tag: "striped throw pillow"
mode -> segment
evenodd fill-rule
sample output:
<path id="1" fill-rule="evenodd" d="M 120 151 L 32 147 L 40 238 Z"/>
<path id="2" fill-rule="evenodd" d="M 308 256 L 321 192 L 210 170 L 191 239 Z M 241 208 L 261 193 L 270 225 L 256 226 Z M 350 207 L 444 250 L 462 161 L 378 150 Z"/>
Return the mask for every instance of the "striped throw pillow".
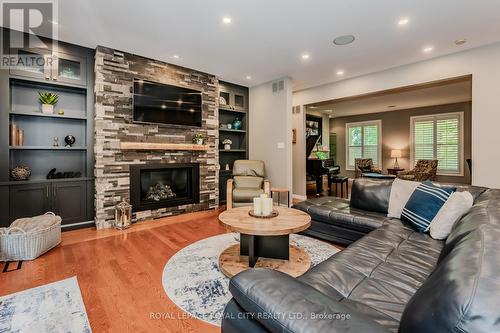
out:
<path id="1" fill-rule="evenodd" d="M 419 185 L 415 190 L 404 207 L 401 217 L 402 220 L 410 224 L 416 231 L 423 232 L 427 232 L 432 221 L 452 193 L 456 191 L 456 188 L 450 187 L 440 187 L 436 186 L 429 181 L 426 181 Z"/>

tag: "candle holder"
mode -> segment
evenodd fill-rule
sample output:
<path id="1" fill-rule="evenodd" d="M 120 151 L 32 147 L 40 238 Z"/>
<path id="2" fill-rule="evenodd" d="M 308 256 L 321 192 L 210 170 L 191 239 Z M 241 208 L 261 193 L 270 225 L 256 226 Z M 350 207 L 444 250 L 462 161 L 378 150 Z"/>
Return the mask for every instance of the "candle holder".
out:
<path id="1" fill-rule="evenodd" d="M 117 229 L 122 230 L 130 227 L 131 225 L 132 209 L 132 205 L 129 204 L 124 200 L 115 206 L 115 216 L 114 227 Z"/>
<path id="2" fill-rule="evenodd" d="M 277 217 L 279 214 L 278 210 L 274 209 L 273 209 L 269 215 L 258 215 L 254 214 L 253 209 L 249 210 L 248 214 L 252 217 L 266 219 Z"/>

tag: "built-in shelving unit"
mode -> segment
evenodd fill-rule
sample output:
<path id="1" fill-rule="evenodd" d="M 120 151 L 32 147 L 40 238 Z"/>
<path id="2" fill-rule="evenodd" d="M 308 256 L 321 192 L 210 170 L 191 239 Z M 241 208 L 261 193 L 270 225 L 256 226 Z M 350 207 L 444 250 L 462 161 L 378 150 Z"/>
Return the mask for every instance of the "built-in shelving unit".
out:
<path id="1" fill-rule="evenodd" d="M 220 202 L 224 203 L 226 199 L 226 193 L 225 188 L 227 179 L 232 175 L 231 171 L 234 161 L 240 159 L 248 159 L 248 107 L 249 99 L 248 88 L 246 87 L 225 82 L 220 82 L 219 103 L 219 162 L 220 166 L 219 187 L 219 192 Z M 225 150 L 222 142 L 226 139 L 230 139 L 232 143 L 230 150 Z M 241 129 L 235 129 L 233 123 L 236 119 L 240 120 L 242 124 Z M 230 123 L 232 128 L 227 128 Z M 226 166 L 230 168 L 226 171 Z"/>
<path id="2" fill-rule="evenodd" d="M 51 60 L 26 67 L 19 67 L 0 71 L 0 115 L 2 119 L 0 133 L 6 140 L 0 141 L 0 226 L 7 226 L 16 218 L 38 215 L 51 210 L 62 217 L 63 228 L 72 228 L 93 223 L 94 212 L 93 205 L 94 190 L 93 177 L 93 118 L 94 100 L 93 87 L 94 81 L 93 66 L 94 50 L 58 41 L 57 51 L 47 54 L 47 50 L 30 49 L 11 50 L 11 54 L 25 54 Z M 59 97 L 53 113 L 43 113 L 38 97 L 38 92 L 53 92 Z M 31 177 L 27 180 L 17 181 L 12 178 L 10 172 L 15 166 L 28 166 L 31 170 Z M 24 139 L 22 143 L 10 142 L 10 125 L 16 125 L 18 129 L 22 130 Z M 73 172 L 80 177 L 74 178 L 62 178 L 48 179 L 48 174 L 55 168 L 59 178 Z M 68 134 L 74 136 L 77 141 L 70 147 L 66 147 L 65 138 Z M 51 45 L 52 41 L 41 37 L 46 45 Z"/>

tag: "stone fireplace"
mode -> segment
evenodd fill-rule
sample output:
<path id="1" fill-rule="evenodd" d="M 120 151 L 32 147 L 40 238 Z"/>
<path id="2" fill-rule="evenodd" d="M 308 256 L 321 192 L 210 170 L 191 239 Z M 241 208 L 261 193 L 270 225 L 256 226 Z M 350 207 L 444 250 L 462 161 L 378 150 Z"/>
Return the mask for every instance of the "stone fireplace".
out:
<path id="1" fill-rule="evenodd" d="M 218 95 L 219 85 L 217 77 L 209 74 L 178 66 L 99 46 L 96 50 L 95 61 L 95 163 L 94 170 L 96 190 L 95 199 L 96 215 L 95 219 L 97 228 L 104 228 L 112 226 L 114 219 L 114 207 L 123 199 L 133 204 L 133 221 L 143 220 L 214 208 L 218 207 L 218 167 L 219 163 L 218 140 Z M 133 122 L 133 79 L 139 79 L 179 86 L 201 91 L 202 97 L 202 127 L 190 127 L 175 125 L 142 124 Z M 202 151 L 191 146 L 193 136 L 201 132 L 205 137 L 205 147 Z M 188 184 L 187 188 L 182 189 L 177 182 L 181 180 Z M 181 171 L 171 166 L 187 166 L 188 171 Z M 142 180 L 144 189 L 136 190 Z"/>
<path id="2" fill-rule="evenodd" d="M 133 211 L 141 211 L 182 205 L 199 203 L 199 164 L 195 163 L 173 163 L 169 164 L 132 165 L 130 168 L 130 189 L 131 203 L 133 207 Z"/>

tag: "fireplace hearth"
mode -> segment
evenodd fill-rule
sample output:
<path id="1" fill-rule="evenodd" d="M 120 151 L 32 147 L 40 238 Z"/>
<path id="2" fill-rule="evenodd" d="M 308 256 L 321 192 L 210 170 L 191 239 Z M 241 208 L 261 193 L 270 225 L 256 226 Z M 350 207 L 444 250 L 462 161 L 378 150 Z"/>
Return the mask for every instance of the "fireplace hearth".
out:
<path id="1" fill-rule="evenodd" d="M 130 165 L 130 194 L 133 211 L 140 211 L 170 207 L 182 205 L 199 203 L 199 164 L 193 163 L 167 163 L 161 164 Z"/>

